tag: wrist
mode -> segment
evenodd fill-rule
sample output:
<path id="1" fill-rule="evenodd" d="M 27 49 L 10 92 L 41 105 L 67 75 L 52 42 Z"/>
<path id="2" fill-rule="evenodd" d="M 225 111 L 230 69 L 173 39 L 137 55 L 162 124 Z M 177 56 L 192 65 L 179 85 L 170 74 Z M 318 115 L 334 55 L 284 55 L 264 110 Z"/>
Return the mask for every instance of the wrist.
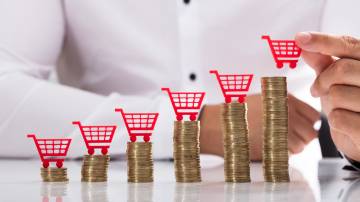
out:
<path id="1" fill-rule="evenodd" d="M 199 116 L 201 129 L 200 132 L 200 149 L 201 153 L 223 156 L 223 151 L 222 136 L 220 123 L 220 116 L 221 112 L 220 105 L 205 105 L 202 109 L 202 113 L 200 117 Z"/>

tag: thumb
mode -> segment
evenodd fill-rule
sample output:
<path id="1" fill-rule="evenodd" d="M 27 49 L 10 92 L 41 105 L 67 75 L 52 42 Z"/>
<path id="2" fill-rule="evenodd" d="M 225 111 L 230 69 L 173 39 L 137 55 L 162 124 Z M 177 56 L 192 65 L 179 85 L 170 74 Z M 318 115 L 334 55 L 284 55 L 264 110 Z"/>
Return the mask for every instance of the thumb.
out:
<path id="1" fill-rule="evenodd" d="M 333 57 L 319 53 L 310 52 L 302 50 L 302 58 L 304 59 L 305 63 L 315 70 L 316 74 L 318 75 L 322 72 L 336 60 Z"/>
<path id="2" fill-rule="evenodd" d="M 323 54 L 319 52 L 315 52 L 311 50 L 304 49 L 303 44 L 305 44 L 310 43 L 310 42 L 312 38 L 311 34 L 307 32 L 301 32 L 296 34 L 295 39 L 297 45 L 301 48 L 302 48 L 302 57 L 307 64 L 314 69 L 317 75 L 318 75 L 322 72 L 331 64 L 336 60 L 332 57 L 333 56 Z"/>

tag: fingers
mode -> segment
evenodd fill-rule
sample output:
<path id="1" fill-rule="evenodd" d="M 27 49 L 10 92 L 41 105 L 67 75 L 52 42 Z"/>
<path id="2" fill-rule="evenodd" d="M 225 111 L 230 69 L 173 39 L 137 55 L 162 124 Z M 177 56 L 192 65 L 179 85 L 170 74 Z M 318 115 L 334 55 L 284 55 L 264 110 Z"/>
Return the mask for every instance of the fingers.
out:
<path id="1" fill-rule="evenodd" d="M 336 145 L 336 148 L 346 154 L 346 156 L 354 160 L 360 161 L 360 151 L 358 146 L 354 144 L 354 141 L 347 135 L 343 133 L 333 129 L 331 129 L 331 136 L 333 140 Z"/>
<path id="2" fill-rule="evenodd" d="M 296 35 L 295 39 L 298 46 L 304 50 L 310 52 L 320 53 L 324 55 L 335 56 L 341 58 L 345 58 L 360 59 L 360 40 L 349 36 L 338 36 L 332 35 L 313 32 L 301 32 Z"/>
<path id="3" fill-rule="evenodd" d="M 314 123 L 320 118 L 320 114 L 315 110 L 311 107 L 301 101 L 290 95 L 289 98 L 289 141 L 288 139 L 289 146 L 289 150 L 293 153 L 298 153 L 302 151 L 306 144 L 313 140 L 317 135 L 317 131 L 313 127 Z M 299 113 L 300 110 L 303 113 Z"/>
<path id="4" fill-rule="evenodd" d="M 330 87 L 329 93 L 328 93 L 326 102 L 328 102 L 329 111 L 333 111 L 335 109 L 344 109 L 355 112 L 360 112 L 360 88 L 352 86 L 342 85 L 332 85 L 334 86 Z"/>
<path id="5" fill-rule="evenodd" d="M 294 154 L 296 154 L 302 152 L 306 144 L 299 136 L 295 131 L 289 131 L 288 144 L 289 151 Z"/>
<path id="6" fill-rule="evenodd" d="M 298 116 L 296 120 L 296 124 L 293 127 L 294 130 L 297 134 L 303 141 L 306 145 L 307 144 L 315 138 L 316 138 L 318 133 L 313 127 L 314 123 L 311 123 L 302 117 Z"/>
<path id="7" fill-rule="evenodd" d="M 335 109 L 329 113 L 328 120 L 329 120 L 329 124 L 332 129 L 347 135 L 356 143 L 360 146 L 360 133 L 359 135 L 360 127 L 360 114 L 358 113 L 343 109 Z"/>
<path id="8" fill-rule="evenodd" d="M 307 120 L 308 120 L 309 123 L 313 125 L 314 123 L 320 119 L 320 113 L 317 111 L 312 107 L 306 103 L 300 100 L 295 97 L 290 95 L 289 98 L 289 102 L 290 102 L 294 103 L 295 107 L 294 106 L 295 112 L 295 113 L 299 114 Z"/>
<path id="9" fill-rule="evenodd" d="M 307 64 L 314 69 L 317 75 L 318 75 L 322 72 L 336 60 L 331 56 L 323 55 L 319 53 L 310 52 L 302 50 L 302 57 Z"/>
<path id="10" fill-rule="evenodd" d="M 314 97 L 319 97 L 327 94 L 329 90 L 332 85 L 341 84 L 347 85 L 360 86 L 360 61 L 349 59 L 339 59 L 323 71 L 316 79 L 312 87 L 311 88 L 311 92 Z"/>

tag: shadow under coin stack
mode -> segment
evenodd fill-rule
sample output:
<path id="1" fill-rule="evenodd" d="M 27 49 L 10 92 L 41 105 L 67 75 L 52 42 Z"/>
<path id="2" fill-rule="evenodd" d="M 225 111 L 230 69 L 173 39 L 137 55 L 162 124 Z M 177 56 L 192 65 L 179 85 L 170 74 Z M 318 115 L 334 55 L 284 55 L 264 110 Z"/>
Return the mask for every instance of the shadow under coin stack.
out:
<path id="1" fill-rule="evenodd" d="M 167 92 L 169 96 L 171 102 L 176 116 L 177 121 L 174 122 L 173 152 L 176 182 L 201 182 L 200 156 L 200 143 L 199 139 L 200 135 L 200 122 L 196 121 L 198 112 L 201 108 L 201 104 L 205 95 L 205 92 L 171 92 L 169 88 L 162 88 L 162 90 Z M 189 115 L 190 121 L 182 121 L 184 115 Z"/>
<path id="2" fill-rule="evenodd" d="M 263 165 L 264 177 L 266 182 L 289 182 L 288 161 L 288 107 L 287 86 L 286 77 L 264 77 L 261 79 L 263 110 L 263 158 Z"/>
<path id="3" fill-rule="evenodd" d="M 62 202 L 64 197 L 66 197 L 67 193 L 67 189 L 68 183 L 42 183 L 41 186 L 40 194 L 42 197 L 42 202 L 49 202 L 51 201 Z M 55 200 L 52 200 L 53 199 Z"/>
<path id="4" fill-rule="evenodd" d="M 247 115 L 247 107 L 246 103 L 241 103 L 234 102 L 230 103 L 222 104 L 222 127 L 223 133 L 224 155 L 224 164 L 225 182 L 250 182 L 250 169 L 249 146 L 248 136 L 249 132 L 248 130 Z"/>
<path id="5" fill-rule="evenodd" d="M 128 174 L 128 182 L 139 183 L 153 182 L 153 170 L 152 147 L 152 143 L 150 142 L 128 142 L 127 145 L 127 152 Z"/>
<path id="6" fill-rule="evenodd" d="M 107 182 L 107 174 L 110 160 L 110 156 L 107 154 L 114 135 L 115 131 L 117 127 L 115 125 L 103 126 L 105 125 L 99 126 L 86 126 L 82 125 L 79 121 L 74 121 L 73 124 L 78 125 L 82 135 L 85 143 L 88 150 L 88 155 L 84 155 L 82 167 L 81 172 L 81 182 Z M 102 155 L 94 155 L 95 149 L 101 149 Z"/>

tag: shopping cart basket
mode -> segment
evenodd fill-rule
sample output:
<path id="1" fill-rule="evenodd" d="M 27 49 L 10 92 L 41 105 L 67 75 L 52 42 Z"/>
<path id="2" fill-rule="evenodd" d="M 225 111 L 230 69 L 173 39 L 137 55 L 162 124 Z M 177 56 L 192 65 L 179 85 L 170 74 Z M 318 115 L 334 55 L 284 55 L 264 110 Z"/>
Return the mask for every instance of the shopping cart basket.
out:
<path id="1" fill-rule="evenodd" d="M 82 136 L 85 142 L 86 146 L 88 150 L 88 154 L 90 155 L 94 154 L 96 148 L 97 149 L 101 149 L 101 153 L 105 156 L 108 152 L 108 150 L 112 141 L 115 131 L 117 127 L 113 125 L 105 126 L 84 126 L 78 121 L 74 121 L 73 124 L 79 126 Z"/>
<path id="2" fill-rule="evenodd" d="M 284 63 L 289 63 L 290 68 L 295 68 L 297 64 L 298 60 L 299 57 L 301 53 L 301 49 L 297 46 L 294 40 L 271 40 L 269 36 L 266 35 L 261 37 L 264 39 L 268 41 L 272 54 L 278 68 L 282 68 Z"/>
<path id="3" fill-rule="evenodd" d="M 174 110 L 176 115 L 176 119 L 179 121 L 183 120 L 183 116 L 185 115 L 189 115 L 191 121 L 195 121 L 199 110 L 200 110 L 203 99 L 205 95 L 205 92 L 171 92 L 169 88 L 162 88 L 162 91 L 166 91 L 167 92 L 169 96 Z"/>
<path id="4" fill-rule="evenodd" d="M 150 141 L 150 137 L 153 131 L 159 114 L 157 113 L 125 113 L 120 107 L 119 109 L 115 109 L 116 112 L 121 112 L 126 127 L 130 137 L 131 142 L 135 142 L 137 138 L 137 136 L 143 136 L 143 140 L 146 142 Z"/>
<path id="5" fill-rule="evenodd" d="M 48 168 L 50 164 L 50 162 L 56 162 L 56 166 L 60 169 L 63 165 L 63 163 L 68 151 L 70 143 L 71 143 L 71 139 L 64 139 L 66 138 L 60 139 L 41 138 L 36 138 L 35 134 L 28 134 L 27 137 L 29 138 L 33 138 L 35 144 L 37 149 L 44 168 Z"/>
<path id="6" fill-rule="evenodd" d="M 243 103 L 245 100 L 246 95 L 245 93 L 249 91 L 249 89 L 251 82 L 253 78 L 253 74 L 219 74 L 217 70 L 210 70 L 210 74 L 215 74 L 217 79 L 219 83 L 226 102 L 226 103 L 230 103 L 231 102 L 233 97 L 238 98 L 238 103 Z"/>

